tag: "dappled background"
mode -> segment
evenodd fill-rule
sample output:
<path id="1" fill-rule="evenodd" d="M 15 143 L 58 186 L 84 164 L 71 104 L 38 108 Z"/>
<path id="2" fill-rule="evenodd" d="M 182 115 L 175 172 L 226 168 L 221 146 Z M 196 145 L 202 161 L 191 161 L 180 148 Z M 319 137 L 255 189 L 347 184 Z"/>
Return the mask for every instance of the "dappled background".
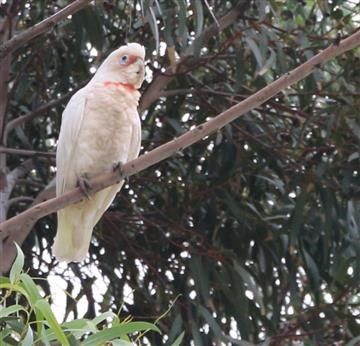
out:
<path id="1" fill-rule="evenodd" d="M 360 274 L 360 157 L 360 50 L 355 49 L 318 67 L 313 74 L 215 133 L 176 155 L 130 178 L 96 228 L 88 257 L 82 264 L 59 265 L 51 256 L 50 250 L 56 230 L 56 215 L 50 215 L 38 221 L 34 227 L 13 236 L 23 246 L 30 274 L 37 277 L 46 294 L 52 295 L 59 318 L 92 317 L 99 312 L 111 309 L 123 317 L 153 321 L 171 309 L 158 323 L 165 335 L 146 334 L 152 345 L 169 344 L 185 329 L 185 345 L 244 345 L 240 340 L 257 343 L 267 340 L 270 345 L 291 345 L 298 339 L 309 345 L 343 345 L 360 334 L 359 286 Z M 8 217 L 53 194 L 52 181 L 55 175 L 54 153 L 63 109 L 71 94 L 86 83 L 109 52 L 126 42 L 136 41 L 146 46 L 146 80 L 142 88 L 141 113 L 143 128 L 142 153 L 155 148 L 234 105 L 308 59 L 324 48 L 353 32 L 360 25 L 360 7 L 357 1 L 248 1 L 157 0 L 151 1 L 99 1 L 61 22 L 52 30 L 18 49 L 12 56 L 6 135 L 3 139 L 3 146 L 20 150 L 0 154 L 9 171 L 22 167 L 8 201 Z M 15 31 L 29 27 L 59 10 L 66 1 L 16 1 Z M 2 1 L 0 10 L 4 16 L 10 3 Z M 65 296 L 61 289 L 66 289 L 74 299 Z M 23 121 L 13 121 L 24 115 Z"/>

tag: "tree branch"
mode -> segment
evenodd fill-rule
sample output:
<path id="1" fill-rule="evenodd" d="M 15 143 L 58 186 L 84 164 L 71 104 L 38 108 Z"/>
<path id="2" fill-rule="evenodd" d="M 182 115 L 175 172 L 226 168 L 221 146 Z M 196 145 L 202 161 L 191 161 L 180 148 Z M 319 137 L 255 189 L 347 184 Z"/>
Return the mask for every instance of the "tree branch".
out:
<path id="1" fill-rule="evenodd" d="M 114 171 L 106 172 L 98 176 L 91 180 L 92 190 L 92 194 L 111 185 L 118 183 L 123 179 L 139 172 L 169 157 L 175 153 L 195 143 L 204 137 L 211 134 L 245 113 L 258 106 L 292 84 L 306 77 L 316 69 L 318 65 L 355 47 L 360 45 L 360 30 L 337 44 L 333 44 L 298 67 L 284 75 L 269 85 L 208 121 L 187 132 L 181 136 L 166 143 L 124 165 L 121 173 Z M 0 224 L 0 240 L 8 237 L 11 232 L 18 231 L 27 227 L 40 218 L 67 206 L 77 202 L 84 198 L 80 188 L 75 188 L 58 197 L 48 200 L 33 207 Z"/>
<path id="2" fill-rule="evenodd" d="M 25 196 L 18 196 L 20 197 L 15 197 L 8 200 L 7 207 L 8 210 L 12 205 L 17 204 L 21 202 L 33 202 L 34 200 L 34 198 Z"/>
<path id="3" fill-rule="evenodd" d="M 0 48 L 0 60 L 9 55 L 14 51 L 25 43 L 45 32 L 53 28 L 58 22 L 75 13 L 90 4 L 92 0 L 76 0 L 67 6 L 48 18 L 35 25 L 15 36 L 1 45 Z"/>
<path id="4" fill-rule="evenodd" d="M 16 184 L 18 180 L 19 179 L 25 175 L 33 168 L 34 164 L 34 163 L 32 159 L 28 159 L 23 162 L 14 169 L 11 172 L 7 173 L 7 187 L 9 191 L 9 195 Z"/>

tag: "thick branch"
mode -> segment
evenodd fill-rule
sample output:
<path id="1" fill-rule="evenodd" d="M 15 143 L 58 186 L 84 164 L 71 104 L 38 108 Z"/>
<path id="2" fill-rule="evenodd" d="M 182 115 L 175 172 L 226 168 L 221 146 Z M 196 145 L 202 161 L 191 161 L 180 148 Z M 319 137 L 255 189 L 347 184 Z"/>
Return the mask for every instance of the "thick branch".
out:
<path id="1" fill-rule="evenodd" d="M 360 30 L 342 41 L 337 45 L 333 44 L 329 47 L 316 55 L 292 71 L 287 73 L 266 87 L 208 121 L 187 132 L 183 135 L 155 149 L 124 165 L 121 175 L 117 172 L 107 172 L 98 176 L 91 181 L 92 188 L 92 192 L 96 192 L 116 183 L 125 178 L 141 171 L 169 157 L 178 151 L 180 151 L 221 128 L 243 114 L 260 105 L 290 85 L 304 78 L 314 71 L 318 65 L 355 47 L 360 45 Z M 81 200 L 84 197 L 79 188 L 76 188 L 67 192 L 62 196 L 48 200 L 35 206 L 0 224 L 0 238 L 4 239 L 12 232 L 27 227 L 28 223 L 32 223 L 42 217 Z"/>
<path id="2" fill-rule="evenodd" d="M 192 44 L 183 52 L 182 57 L 178 63 L 178 66 L 185 62 L 188 57 L 193 55 L 195 47 L 201 42 L 201 46 L 205 45 L 209 40 L 213 36 L 218 33 L 222 31 L 237 21 L 237 20 L 242 14 L 250 3 L 250 0 L 240 0 L 238 4 L 225 15 L 219 19 L 217 23 L 214 23 L 202 32 L 200 36 L 196 38 Z M 141 112 L 146 109 L 159 97 L 159 93 L 172 81 L 174 77 L 172 67 L 169 67 L 163 74 L 156 76 L 148 89 L 146 90 L 141 99 L 139 108 Z"/>
<path id="3" fill-rule="evenodd" d="M 60 21 L 75 13 L 90 4 L 92 0 L 76 0 L 64 8 L 53 15 L 26 30 L 15 36 L 11 39 L 7 41 L 0 46 L 0 60 L 14 51 L 25 43 L 45 32 L 51 29 Z"/>

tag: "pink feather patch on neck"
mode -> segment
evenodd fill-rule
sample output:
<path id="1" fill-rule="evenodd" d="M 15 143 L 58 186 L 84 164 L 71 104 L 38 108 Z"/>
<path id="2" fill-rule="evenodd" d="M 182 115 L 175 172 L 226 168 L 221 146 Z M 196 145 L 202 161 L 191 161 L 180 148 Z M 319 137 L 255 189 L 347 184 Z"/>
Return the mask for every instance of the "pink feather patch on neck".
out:
<path id="1" fill-rule="evenodd" d="M 105 88 L 113 87 L 120 88 L 120 87 L 124 88 L 128 91 L 134 91 L 136 90 L 134 86 L 135 85 L 133 85 L 129 83 L 114 82 L 110 81 L 106 81 L 103 83 Z"/>

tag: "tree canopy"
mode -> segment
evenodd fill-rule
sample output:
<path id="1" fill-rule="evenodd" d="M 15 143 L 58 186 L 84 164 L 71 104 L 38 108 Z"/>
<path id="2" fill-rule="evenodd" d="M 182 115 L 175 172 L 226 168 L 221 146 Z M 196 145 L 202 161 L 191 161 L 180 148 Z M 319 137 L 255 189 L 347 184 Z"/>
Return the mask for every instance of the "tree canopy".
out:
<path id="1" fill-rule="evenodd" d="M 173 304 L 172 308 L 158 323 L 165 335 L 147 333 L 146 338 L 151 345 L 170 345 L 183 330 L 185 345 L 292 345 L 299 340 L 304 345 L 355 345 L 360 334 L 359 308 L 360 300 L 360 171 L 360 49 L 355 48 L 321 65 L 310 75 L 211 135 L 156 165 L 131 177 L 95 229 L 88 257 L 83 263 L 66 265 L 55 261 L 50 250 L 56 230 L 56 215 L 48 215 L 29 227 L 22 227 L 3 241 L 3 270 L 8 270 L 15 253 L 12 241 L 19 242 L 24 250 L 26 267 L 65 318 L 92 317 L 110 309 L 120 315 L 153 322 Z M 140 113 L 143 128 L 142 153 L 147 152 L 222 112 L 287 73 L 331 44 L 335 45 L 360 27 L 360 5 L 355 1 L 289 1 L 273 0 L 223 1 L 179 0 L 129 1 L 113 0 L 87 5 L 57 23 L 51 22 L 43 34 L 24 42 L 0 62 L 0 104 L 0 124 L 2 128 L 0 203 L 0 217 L 2 221 L 54 195 L 55 153 L 62 111 L 71 95 L 88 81 L 106 55 L 126 42 L 138 42 L 146 46 L 146 79 L 141 90 Z M 56 13 L 68 3 L 61 1 L 13 1 L 1 2 L 0 41 L 4 42 Z M 70 293 L 66 297 L 58 287 Z"/>

